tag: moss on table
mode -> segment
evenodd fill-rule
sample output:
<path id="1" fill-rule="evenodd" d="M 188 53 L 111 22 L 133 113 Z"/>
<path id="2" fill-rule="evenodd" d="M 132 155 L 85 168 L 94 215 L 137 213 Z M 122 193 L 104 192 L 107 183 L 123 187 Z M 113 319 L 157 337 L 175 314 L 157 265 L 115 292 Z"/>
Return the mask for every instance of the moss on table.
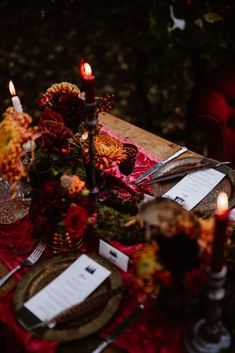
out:
<path id="1" fill-rule="evenodd" d="M 96 233 L 99 237 L 104 238 L 108 240 L 113 240 L 120 241 L 123 245 L 128 245 L 140 242 L 145 242 L 144 234 L 144 230 L 140 226 L 140 225 L 136 223 L 130 227 L 126 227 L 125 225 L 131 217 L 131 213 L 121 212 L 110 207 L 105 205 L 100 205 L 98 209 L 97 220 Z"/>

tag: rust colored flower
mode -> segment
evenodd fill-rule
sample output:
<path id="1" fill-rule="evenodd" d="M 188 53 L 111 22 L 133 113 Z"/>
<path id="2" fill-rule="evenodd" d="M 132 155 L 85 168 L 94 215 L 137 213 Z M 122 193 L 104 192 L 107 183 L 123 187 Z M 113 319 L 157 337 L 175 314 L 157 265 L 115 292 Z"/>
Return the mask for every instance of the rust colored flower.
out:
<path id="1" fill-rule="evenodd" d="M 61 97 L 64 94 L 68 94 L 76 97 L 80 95 L 81 93 L 80 89 L 74 84 L 73 84 L 66 82 L 62 82 L 60 83 L 56 83 L 47 89 L 46 94 L 47 95 L 51 96 L 55 96 L 57 95 Z"/>
<path id="2" fill-rule="evenodd" d="M 88 220 L 88 216 L 86 210 L 82 207 L 78 205 L 72 203 L 69 207 L 64 219 L 64 224 L 66 231 L 72 235 L 78 236 L 82 236 L 87 226 Z"/>
<path id="3" fill-rule="evenodd" d="M 22 156 L 26 153 L 23 147 L 23 144 L 30 140 L 33 141 L 39 136 L 38 129 L 35 127 L 29 127 L 33 119 L 26 113 L 21 113 L 15 112 L 13 108 L 11 107 L 4 112 L 2 121 L 0 124 L 0 171 L 1 175 L 7 179 L 14 189 L 16 182 L 22 178 L 22 177 L 27 176 L 27 171 L 22 161 Z"/>
<path id="4" fill-rule="evenodd" d="M 79 193 L 85 186 L 85 182 L 81 180 L 78 176 L 74 175 L 70 175 L 64 174 L 61 178 L 61 186 L 67 190 L 69 194 Z"/>
<path id="5" fill-rule="evenodd" d="M 95 157 L 97 169 L 101 170 L 110 168 L 122 162 L 126 159 L 126 155 L 125 150 L 123 143 L 112 137 L 107 134 L 100 134 L 96 136 L 95 137 L 94 142 L 96 155 Z M 89 148 L 87 143 L 84 149 L 85 157 L 87 162 L 89 162 Z"/>

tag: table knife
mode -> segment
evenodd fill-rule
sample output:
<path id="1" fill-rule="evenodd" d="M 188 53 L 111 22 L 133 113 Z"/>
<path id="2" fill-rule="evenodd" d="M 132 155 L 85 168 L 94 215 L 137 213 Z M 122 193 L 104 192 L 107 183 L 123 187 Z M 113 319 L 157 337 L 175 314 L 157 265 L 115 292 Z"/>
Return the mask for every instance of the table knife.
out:
<path id="1" fill-rule="evenodd" d="M 141 175 L 134 181 L 134 184 L 138 184 L 142 181 L 147 177 L 151 175 L 158 170 L 164 165 L 168 162 L 182 154 L 186 152 L 189 149 L 186 147 L 182 147 L 176 151 L 171 155 L 165 159 L 157 163 Z"/>
<path id="2" fill-rule="evenodd" d="M 123 322 L 118 326 L 114 330 L 110 335 L 106 337 L 104 341 L 97 346 L 97 348 L 90 353 L 99 353 L 101 352 L 118 337 L 127 327 L 131 325 L 140 313 L 144 308 L 144 305 L 140 304 L 135 309 L 127 318 L 125 318 Z"/>
<path id="3" fill-rule="evenodd" d="M 140 184 L 142 185 L 140 186 L 144 186 L 167 181 L 178 178 L 184 176 L 185 176 L 190 173 L 204 169 L 206 169 L 220 167 L 220 166 L 229 164 L 232 162 L 226 161 L 223 162 L 213 163 L 200 164 L 199 166 L 196 165 L 178 172 L 174 172 L 161 175 L 153 179 L 148 182 Z"/>

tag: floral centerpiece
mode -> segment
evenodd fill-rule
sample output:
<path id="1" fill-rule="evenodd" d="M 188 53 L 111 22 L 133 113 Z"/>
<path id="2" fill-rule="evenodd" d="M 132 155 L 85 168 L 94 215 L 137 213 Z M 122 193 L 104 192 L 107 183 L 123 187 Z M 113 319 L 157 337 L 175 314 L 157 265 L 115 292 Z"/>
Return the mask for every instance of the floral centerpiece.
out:
<path id="1" fill-rule="evenodd" d="M 215 227 L 215 221 L 213 217 L 205 219 L 198 218 L 193 212 L 186 211 L 183 207 L 172 200 L 159 198 L 149 202 L 149 206 L 154 208 L 154 220 L 155 224 L 151 226 L 151 241 L 143 245 L 143 247 L 134 253 L 131 260 L 132 266 L 132 282 L 137 291 L 150 295 L 157 296 L 160 302 L 166 304 L 171 313 L 177 313 L 180 309 L 180 314 L 183 315 L 183 310 L 189 311 L 190 304 L 195 305 L 198 301 L 204 292 L 207 281 L 207 275 L 211 257 L 213 236 Z M 228 235 L 232 234 L 230 226 L 227 231 Z"/>
<path id="2" fill-rule="evenodd" d="M 34 228 L 35 234 L 39 235 L 43 224 L 46 225 L 47 233 L 51 235 L 51 239 L 55 244 L 55 239 L 61 239 L 61 234 L 69 233 L 62 228 L 66 226 L 65 216 L 68 209 L 70 213 L 76 209 L 74 205 L 70 210 L 67 205 L 75 204 L 80 207 L 84 208 L 83 203 L 89 199 L 84 196 L 84 191 L 85 185 L 74 193 L 69 192 L 62 187 L 64 181 L 69 179 L 72 184 L 77 176 L 81 180 L 86 180 L 87 175 L 87 171 L 86 167 L 90 161 L 86 106 L 85 102 L 84 95 L 76 85 L 66 82 L 53 84 L 46 92 L 42 94 L 39 100 L 39 107 L 41 110 L 38 127 L 40 134 L 36 142 L 35 158 L 28 170 L 32 192 L 32 201 L 31 212 L 32 219 L 36 220 L 36 213 L 38 221 L 34 222 Z M 129 153 L 131 145 L 125 146 L 125 144 L 107 133 L 102 132 L 102 126 L 98 123 L 95 132 L 94 140 L 95 154 L 95 160 L 97 175 L 103 179 L 102 172 L 116 166 L 121 165 L 124 161 L 128 166 L 128 161 L 133 165 L 134 155 Z M 102 97 L 96 97 L 97 108 L 95 112 L 95 116 L 98 122 L 98 115 L 104 111 L 109 111 L 112 107 L 113 95 L 106 94 Z M 50 224 L 47 224 L 47 219 L 52 219 L 56 221 Z M 92 216 L 92 212 L 88 212 L 88 218 Z M 63 214 L 63 219 L 60 221 L 61 214 Z M 61 202 L 62 199 L 66 199 L 66 202 Z M 68 175 L 66 180 L 64 173 Z M 51 244 L 52 247 L 56 245 Z"/>
<path id="3" fill-rule="evenodd" d="M 56 252 L 60 252 L 78 248 L 82 243 L 84 234 L 90 223 L 92 223 L 95 209 L 93 201 L 89 196 L 89 192 L 85 186 L 85 182 L 81 180 L 78 176 L 63 174 L 50 180 L 46 180 L 33 198 L 30 210 L 30 217 L 32 221 L 34 229 L 34 236 L 44 239 L 51 249 Z"/>
<path id="4" fill-rule="evenodd" d="M 30 213 L 35 235 L 39 236 L 43 229 L 48 229 L 47 234 L 53 234 L 53 242 L 57 233 L 57 241 L 64 233 L 71 233 L 71 228 L 68 227 L 68 222 L 72 220 L 78 222 L 80 211 L 82 223 L 74 234 L 74 238 L 82 238 L 90 218 L 94 210 L 88 194 L 85 183 L 86 177 L 86 165 L 89 161 L 89 150 L 86 105 L 84 95 L 76 85 L 66 82 L 52 84 L 39 99 L 40 117 L 37 125 L 33 126 L 34 120 L 26 112 L 17 112 L 11 107 L 7 109 L 0 124 L 1 145 L 0 150 L 0 166 L 1 176 L 7 180 L 15 196 L 20 180 L 29 183 L 32 199 Z M 127 154 L 123 143 L 106 133 L 101 132 L 102 126 L 98 124 L 95 133 L 96 167 L 99 172 L 120 164 L 127 159 Z M 112 107 L 113 95 L 107 94 L 102 97 L 97 97 L 95 116 L 98 122 L 98 115 L 104 111 L 109 111 Z M 29 144 L 37 147 L 30 152 L 23 145 Z M 71 192 L 74 182 L 79 188 Z M 65 180 L 70 186 L 65 187 Z M 49 218 L 54 221 L 49 222 Z M 74 217 L 70 217 L 73 213 Z"/>
<path id="5" fill-rule="evenodd" d="M 88 133 L 86 123 L 87 116 L 84 95 L 76 85 L 66 82 L 53 84 L 42 96 L 39 101 L 39 106 L 42 111 L 40 118 L 39 125 L 41 132 L 41 137 L 37 143 L 41 152 L 51 156 L 56 160 L 66 157 L 73 161 L 73 165 L 77 165 L 81 159 L 85 164 L 89 162 L 89 148 Z M 97 124 L 94 140 L 96 165 L 97 170 L 104 170 L 120 164 L 129 158 L 131 160 L 129 151 L 130 147 L 113 137 L 100 131 L 102 126 Z M 113 103 L 113 95 L 105 94 L 104 96 L 96 98 L 97 107 L 95 114 L 97 121 L 99 113 L 111 111 Z"/>
<path id="6" fill-rule="evenodd" d="M 7 180 L 16 194 L 17 185 L 22 179 L 28 183 L 31 197 L 30 218 L 33 224 L 33 232 L 35 237 L 44 237 L 49 245 L 53 248 L 62 248 L 66 238 L 71 244 L 67 248 L 78 247 L 92 219 L 94 221 L 94 206 L 86 186 L 87 171 L 86 167 L 90 161 L 86 103 L 84 94 L 77 85 L 68 82 L 54 83 L 42 94 L 39 100 L 40 115 L 36 126 L 33 119 L 25 112 L 17 112 L 12 108 L 8 108 L 3 116 L 3 120 L 0 124 L 1 145 L 0 156 L 0 164 L 1 176 Z M 98 121 L 99 114 L 109 111 L 113 104 L 113 95 L 106 94 L 101 97 L 96 97 L 96 104 L 95 117 L 97 121 L 94 138 L 95 156 L 95 162 L 98 180 L 98 187 L 102 185 L 104 178 L 103 172 L 115 166 L 120 166 L 125 174 L 130 173 L 133 168 L 138 150 L 131 145 L 124 144 L 116 138 L 102 131 L 102 127 Z M 23 147 L 26 143 L 36 147 L 30 151 Z M 76 225 L 76 229 L 72 232 L 71 221 Z M 95 201 L 100 202 L 102 196 Z M 107 214 L 101 210 L 101 214 Z"/>

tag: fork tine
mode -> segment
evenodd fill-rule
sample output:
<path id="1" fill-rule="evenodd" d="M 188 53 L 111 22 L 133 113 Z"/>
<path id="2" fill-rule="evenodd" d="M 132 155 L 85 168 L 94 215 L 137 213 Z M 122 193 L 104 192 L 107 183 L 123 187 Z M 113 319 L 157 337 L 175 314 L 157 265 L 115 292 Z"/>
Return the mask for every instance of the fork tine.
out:
<path id="1" fill-rule="evenodd" d="M 39 251 L 39 253 L 45 249 L 45 244 L 46 243 L 42 242 L 40 243 L 39 243 L 35 250 L 36 250 L 35 253 L 36 255 Z"/>
<path id="2" fill-rule="evenodd" d="M 28 258 L 27 260 L 29 261 L 33 261 L 32 262 L 37 260 L 38 258 L 42 253 L 45 248 L 45 243 L 41 241 L 42 242 L 39 242 L 35 249 L 32 253 Z"/>
<path id="3" fill-rule="evenodd" d="M 39 251 L 41 251 L 42 246 L 44 245 L 43 242 L 40 241 L 37 245 L 33 252 L 31 253 L 30 257 Z"/>
<path id="4" fill-rule="evenodd" d="M 20 269 L 27 265 L 31 266 L 32 265 L 39 259 L 45 248 L 46 244 L 42 241 L 40 241 L 34 250 L 28 258 L 20 264 L 14 267 L 13 269 L 0 279 L 0 287 L 6 282 L 7 282 L 10 277 L 16 272 Z"/>
<path id="5" fill-rule="evenodd" d="M 39 251 L 42 251 L 40 250 L 45 248 L 45 243 L 42 241 L 40 241 L 35 249 L 36 250 L 32 253 Z"/>

